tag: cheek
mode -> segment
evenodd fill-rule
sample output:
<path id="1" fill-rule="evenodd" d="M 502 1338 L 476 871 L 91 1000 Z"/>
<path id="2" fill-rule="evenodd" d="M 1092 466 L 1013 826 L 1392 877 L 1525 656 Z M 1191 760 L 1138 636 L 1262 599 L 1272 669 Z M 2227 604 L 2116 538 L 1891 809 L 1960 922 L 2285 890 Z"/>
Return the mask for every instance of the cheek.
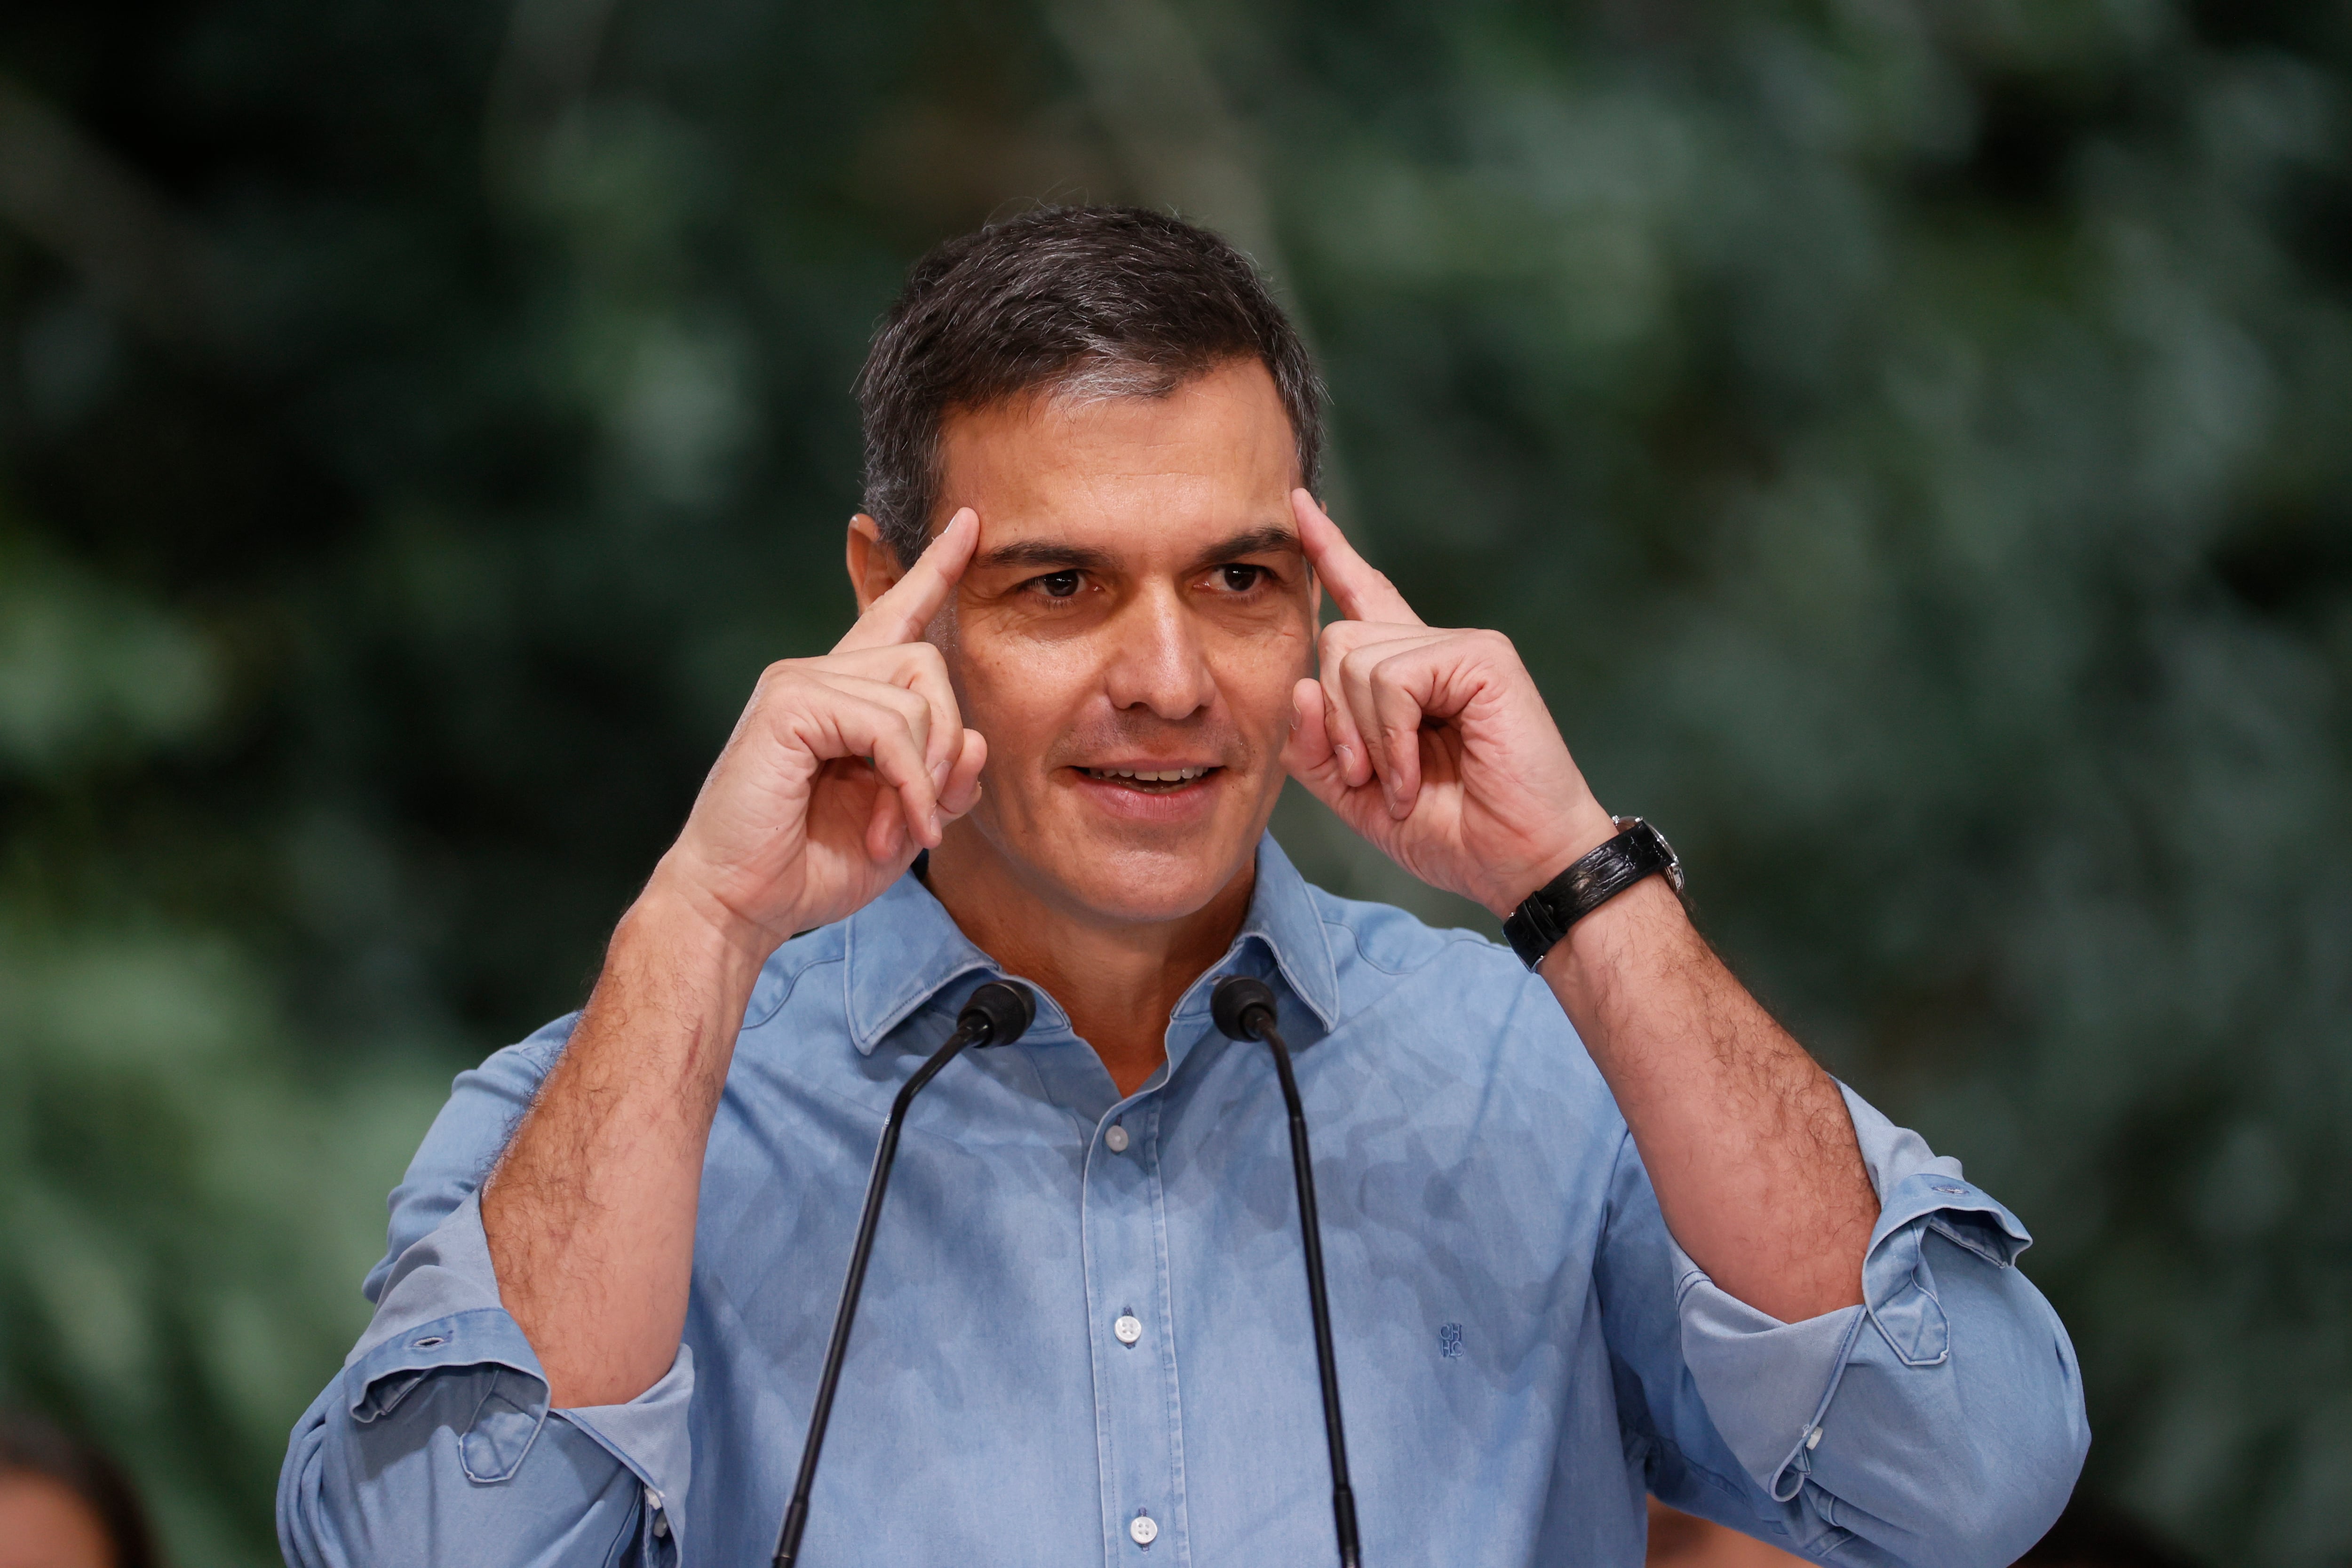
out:
<path id="1" fill-rule="evenodd" d="M 1299 679 L 1312 674 L 1313 637 L 1303 624 L 1231 641 L 1219 662 L 1218 683 L 1238 723 L 1248 730 L 1286 730 L 1291 706 L 1291 692 Z"/>
<path id="2" fill-rule="evenodd" d="M 990 772 L 1000 772 L 1005 763 L 1035 758 L 1073 726 L 1089 691 L 1099 686 L 1093 665 L 1082 647 L 1016 637 L 998 638 L 969 636 L 949 655 L 948 663 L 965 725 L 981 731 L 990 742 Z"/>

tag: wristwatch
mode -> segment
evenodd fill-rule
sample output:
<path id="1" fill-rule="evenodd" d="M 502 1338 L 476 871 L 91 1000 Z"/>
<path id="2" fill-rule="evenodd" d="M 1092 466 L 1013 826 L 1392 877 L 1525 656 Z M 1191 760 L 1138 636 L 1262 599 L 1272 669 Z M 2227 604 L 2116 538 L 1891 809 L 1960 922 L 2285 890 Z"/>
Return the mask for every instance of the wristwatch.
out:
<path id="1" fill-rule="evenodd" d="M 1624 889 L 1652 875 L 1663 873 L 1679 898 L 1685 883 L 1682 867 L 1671 845 L 1658 830 L 1639 817 L 1613 817 L 1619 833 L 1579 859 L 1553 880 L 1528 896 L 1503 923 L 1504 934 L 1517 954 L 1532 971 L 1574 923 Z"/>

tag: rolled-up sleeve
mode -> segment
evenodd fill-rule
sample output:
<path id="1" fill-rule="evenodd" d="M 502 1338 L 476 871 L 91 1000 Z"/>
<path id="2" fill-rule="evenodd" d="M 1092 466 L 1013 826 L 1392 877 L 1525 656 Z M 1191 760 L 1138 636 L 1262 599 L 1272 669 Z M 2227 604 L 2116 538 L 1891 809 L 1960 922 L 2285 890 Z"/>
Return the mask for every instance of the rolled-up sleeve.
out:
<path id="1" fill-rule="evenodd" d="M 1643 1377 L 1666 1469 L 1702 1470 L 1706 1485 L 1675 1477 L 1656 1489 L 1675 1500 L 1827 1561 L 1930 1568 L 1995 1568 L 2028 1549 L 2065 1505 L 2090 1440 L 2074 1352 L 2053 1310 L 2014 1264 L 2032 1238 L 2013 1214 L 1963 1177 L 1958 1162 L 1940 1157 L 1848 1090 L 1845 1098 L 1881 1208 L 1863 1268 L 1864 1305 L 1786 1324 L 1723 1292 L 1658 1226 L 1672 1287 L 1682 1378 Z M 1637 1234 L 1656 1210 L 1644 1176 L 1632 1197 Z"/>
<path id="2" fill-rule="evenodd" d="M 466 1075 L 394 1201 L 393 1237 L 414 1236 L 368 1281 L 377 1311 L 341 1371 L 296 1424 L 281 1474 L 277 1506 L 281 1551 L 295 1568 L 354 1568 L 380 1564 L 676 1564 L 682 1552 L 691 1453 L 688 1423 L 695 1373 L 690 1351 L 682 1346 L 666 1376 L 626 1405 L 551 1409 L 547 1380 L 528 1339 L 501 1303 L 472 1181 L 455 1185 L 436 1173 L 478 1170 L 507 1119 L 498 1109 L 529 1089 L 546 1061 L 525 1057 Z M 438 1215 L 438 1223 L 415 1237 L 418 1208 Z"/>

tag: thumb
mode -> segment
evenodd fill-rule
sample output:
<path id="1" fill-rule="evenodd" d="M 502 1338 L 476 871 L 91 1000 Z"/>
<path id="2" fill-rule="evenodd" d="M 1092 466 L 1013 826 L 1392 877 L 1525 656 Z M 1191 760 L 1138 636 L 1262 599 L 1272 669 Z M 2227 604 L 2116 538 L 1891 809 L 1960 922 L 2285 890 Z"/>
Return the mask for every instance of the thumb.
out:
<path id="1" fill-rule="evenodd" d="M 1330 805 L 1333 786 L 1344 791 L 1344 783 L 1325 721 L 1324 701 L 1319 683 L 1311 679 L 1302 679 L 1294 686 L 1290 732 L 1280 759 L 1287 772 L 1318 798 Z"/>
<path id="2" fill-rule="evenodd" d="M 1348 765 L 1331 747 L 1331 725 L 1324 718 L 1324 688 L 1311 677 L 1291 687 L 1291 737 L 1282 750 L 1282 766 L 1316 798 L 1331 808 L 1344 823 L 1360 831 L 1368 796 L 1379 803 L 1379 780 L 1348 788 Z"/>
<path id="3" fill-rule="evenodd" d="M 982 793 L 981 773 L 985 765 L 987 752 L 985 740 L 978 731 L 967 729 L 962 731 L 961 750 L 941 788 L 940 800 L 943 812 L 950 818 L 962 816 L 976 805 Z"/>
<path id="4" fill-rule="evenodd" d="M 1360 835 L 1370 837 L 1376 826 L 1387 826 L 1389 816 L 1377 779 L 1353 788 L 1347 783 L 1345 763 L 1334 750 L 1326 716 L 1327 699 L 1320 683 L 1310 678 L 1298 680 L 1293 691 L 1293 730 L 1283 753 L 1283 764 L 1293 778 Z"/>

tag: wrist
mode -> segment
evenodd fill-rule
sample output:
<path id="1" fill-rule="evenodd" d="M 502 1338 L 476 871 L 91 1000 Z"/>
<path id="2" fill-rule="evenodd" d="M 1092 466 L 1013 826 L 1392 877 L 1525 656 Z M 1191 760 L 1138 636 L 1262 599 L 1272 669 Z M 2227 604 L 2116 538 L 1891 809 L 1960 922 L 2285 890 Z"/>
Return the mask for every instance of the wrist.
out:
<path id="1" fill-rule="evenodd" d="M 1570 926 L 1535 968 L 1562 998 L 1575 996 L 1592 1004 L 1619 979 L 1647 965 L 1654 965 L 1675 940 L 1696 936 L 1680 899 L 1663 876 L 1651 876 L 1629 887 Z"/>
<path id="2" fill-rule="evenodd" d="M 1612 837 L 1572 862 L 1557 877 L 1528 896 L 1502 921 L 1505 938 L 1517 956 L 1531 969 L 1538 968 L 1574 931 L 1622 897 L 1654 879 L 1662 879 L 1678 902 L 1685 884 L 1680 862 L 1671 845 L 1654 826 L 1638 817 L 1614 818 Z"/>
<path id="3" fill-rule="evenodd" d="M 781 942 L 771 932 L 730 910 L 722 901 L 679 873 L 667 856 L 620 921 L 612 942 L 616 953 L 625 948 L 657 952 L 677 972 L 701 974 L 747 994 L 766 960 Z"/>
<path id="4" fill-rule="evenodd" d="M 1542 843 L 1531 847 L 1511 876 L 1496 886 L 1483 901 L 1497 919 L 1507 919 L 1529 895 L 1549 884 L 1580 858 L 1619 833 L 1614 820 L 1588 792 L 1579 805 L 1567 812 Z"/>

